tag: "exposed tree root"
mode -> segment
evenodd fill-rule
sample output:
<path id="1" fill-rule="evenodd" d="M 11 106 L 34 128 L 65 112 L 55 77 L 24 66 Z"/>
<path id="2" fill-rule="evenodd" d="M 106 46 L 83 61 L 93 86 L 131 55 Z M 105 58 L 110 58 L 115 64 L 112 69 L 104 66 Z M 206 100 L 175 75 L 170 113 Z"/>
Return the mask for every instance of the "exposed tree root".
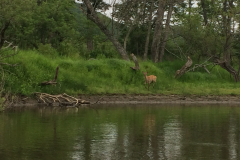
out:
<path id="1" fill-rule="evenodd" d="M 57 95 L 53 95 L 45 93 L 36 92 L 34 93 L 40 102 L 41 100 L 44 104 L 45 103 L 49 105 L 53 105 L 53 103 L 58 103 L 59 106 L 67 106 L 74 107 L 78 106 L 82 104 L 91 104 L 89 103 L 91 102 L 87 101 L 70 96 L 64 93 L 62 94 Z"/>

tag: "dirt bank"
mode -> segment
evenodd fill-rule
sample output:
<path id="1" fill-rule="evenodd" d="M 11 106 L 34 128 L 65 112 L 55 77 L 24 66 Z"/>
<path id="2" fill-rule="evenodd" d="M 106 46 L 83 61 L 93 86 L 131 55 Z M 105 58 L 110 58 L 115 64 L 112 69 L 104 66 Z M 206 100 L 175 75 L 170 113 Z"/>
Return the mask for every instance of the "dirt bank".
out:
<path id="1" fill-rule="evenodd" d="M 240 96 L 233 96 L 229 95 L 221 96 L 215 96 L 209 95 L 209 96 L 187 95 L 188 96 L 180 95 L 136 95 L 138 94 L 132 95 L 125 94 L 123 95 L 117 95 L 111 94 L 113 95 L 80 95 L 76 98 L 79 98 L 90 102 L 91 105 L 96 104 L 170 104 L 174 105 L 183 104 L 189 105 L 198 104 L 216 104 L 240 106 Z M 36 99 L 27 97 L 20 97 L 19 100 L 12 104 L 11 107 L 17 107 L 34 106 L 32 107 L 38 106 L 42 106 L 47 105 L 41 102 Z M 56 104 L 53 104 L 53 106 L 58 106 L 57 102 Z"/>
<path id="2" fill-rule="evenodd" d="M 191 104 L 240 104 L 240 96 L 229 96 L 231 95 L 223 96 L 206 96 L 190 95 L 186 96 L 182 95 L 96 95 L 92 96 L 86 95 L 80 95 L 79 98 L 92 102 L 90 103 L 95 103 L 95 102 L 104 104 L 105 103 L 119 103 L 117 104 L 124 103 L 129 103 L 131 104 L 140 103 L 161 104 L 159 103 L 168 104 L 184 104 L 182 103 Z"/>

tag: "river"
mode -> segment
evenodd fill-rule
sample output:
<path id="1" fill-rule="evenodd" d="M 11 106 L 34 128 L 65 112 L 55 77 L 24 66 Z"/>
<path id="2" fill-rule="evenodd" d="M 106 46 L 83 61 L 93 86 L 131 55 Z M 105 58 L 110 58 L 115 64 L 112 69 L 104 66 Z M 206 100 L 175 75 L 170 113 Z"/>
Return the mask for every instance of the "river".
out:
<path id="1" fill-rule="evenodd" d="M 119 105 L 115 105 L 96 105 L 89 107 L 63 109 L 54 107 L 39 107 L 11 110 L 6 112 L 0 113 L 0 160 L 100 160 L 184 160 L 197 159 L 222 160 L 235 160 L 240 159 L 240 108 L 236 107 L 216 105 L 199 105 L 195 106 L 173 105 L 153 105 L 149 104 L 145 105 Z"/>

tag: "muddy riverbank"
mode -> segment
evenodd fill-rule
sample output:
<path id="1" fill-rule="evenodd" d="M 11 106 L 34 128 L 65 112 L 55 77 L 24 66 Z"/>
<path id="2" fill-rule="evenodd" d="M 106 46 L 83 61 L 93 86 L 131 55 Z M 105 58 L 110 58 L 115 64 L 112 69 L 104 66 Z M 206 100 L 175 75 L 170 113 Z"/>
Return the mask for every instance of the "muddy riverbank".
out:
<path id="1" fill-rule="evenodd" d="M 90 105 L 97 104 L 172 104 L 174 105 L 181 104 L 230 104 L 236 106 L 240 105 L 240 96 L 234 95 L 215 96 L 211 95 L 206 96 L 192 95 L 186 95 L 188 96 L 182 95 L 136 95 L 138 94 L 132 95 L 126 95 L 128 94 L 120 95 L 115 94 L 117 95 L 111 94 L 113 95 L 79 95 L 77 98 L 90 102 Z M 34 98 L 24 97 L 20 97 L 16 102 L 12 103 L 11 107 L 15 107 L 34 106 L 42 106 L 47 105 L 42 102 Z M 58 104 L 53 103 L 53 106 L 58 106 Z"/>
<path id="2" fill-rule="evenodd" d="M 80 98 L 91 102 L 92 103 L 96 102 L 99 103 L 118 103 L 116 104 L 123 103 L 131 103 L 129 104 L 138 103 L 144 103 L 155 104 L 159 103 L 168 104 L 185 104 L 183 103 L 190 104 L 196 103 L 205 104 L 240 104 L 240 96 L 232 96 L 228 95 L 222 96 L 214 96 L 210 95 L 208 96 L 188 95 L 187 96 L 181 95 L 105 95 L 107 96 L 101 95 L 90 96 L 86 95 L 80 95 Z"/>

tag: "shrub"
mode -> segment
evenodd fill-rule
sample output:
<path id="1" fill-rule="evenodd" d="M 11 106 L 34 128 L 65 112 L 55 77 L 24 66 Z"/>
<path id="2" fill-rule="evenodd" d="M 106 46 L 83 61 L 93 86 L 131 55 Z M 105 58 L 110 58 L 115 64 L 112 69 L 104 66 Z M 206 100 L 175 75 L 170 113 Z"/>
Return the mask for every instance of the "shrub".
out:
<path id="1" fill-rule="evenodd" d="M 58 54 L 56 50 L 54 50 L 56 49 L 52 47 L 51 44 L 45 44 L 45 45 L 41 43 L 38 45 L 38 49 L 39 53 L 43 54 L 44 55 L 48 56 L 52 58 L 55 58 Z"/>

